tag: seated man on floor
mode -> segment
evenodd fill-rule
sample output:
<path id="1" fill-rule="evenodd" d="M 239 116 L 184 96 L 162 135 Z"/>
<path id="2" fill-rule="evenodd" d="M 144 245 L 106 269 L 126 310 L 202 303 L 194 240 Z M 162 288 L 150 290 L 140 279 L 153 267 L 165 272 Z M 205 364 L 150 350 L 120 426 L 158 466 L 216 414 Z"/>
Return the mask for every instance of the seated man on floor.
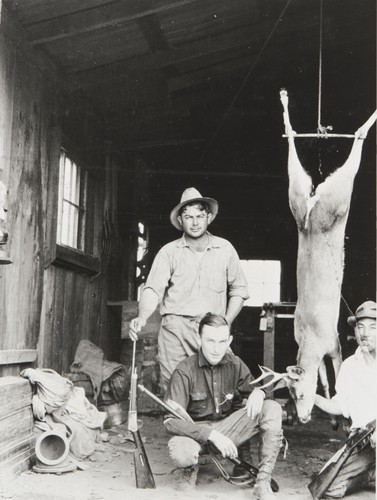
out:
<path id="1" fill-rule="evenodd" d="M 375 389 L 376 361 L 376 303 L 372 301 L 366 301 L 357 308 L 355 315 L 348 318 L 348 324 L 354 328 L 356 340 L 359 346 L 353 355 L 347 358 L 341 366 L 335 385 L 336 393 L 334 397 L 329 400 L 317 394 L 315 398 L 315 404 L 324 411 L 333 415 L 342 415 L 351 420 L 351 434 L 364 427 L 371 422 L 375 422 L 376 416 L 376 393 Z M 371 481 L 375 481 L 376 453 L 375 449 L 376 435 L 375 430 L 369 443 L 361 449 L 356 448 L 325 493 L 323 498 L 342 498 L 348 493 L 366 487 Z"/>
<path id="2" fill-rule="evenodd" d="M 191 416 L 193 423 L 170 417 L 164 422 L 168 432 L 175 435 L 168 443 L 169 453 L 172 459 L 182 472 L 182 479 L 194 486 L 197 476 L 199 455 L 202 451 L 201 444 L 211 441 L 224 457 L 235 458 L 238 454 L 237 447 L 257 434 L 259 439 L 259 470 L 253 492 L 256 499 L 263 500 L 274 500 L 275 496 L 270 487 L 271 475 L 278 455 L 282 440 L 282 413 L 280 405 L 275 401 L 267 399 L 264 391 L 249 384 L 254 379 L 246 365 L 241 359 L 227 351 L 232 339 L 227 321 L 222 316 L 207 313 L 199 323 L 200 348 L 199 352 L 180 362 L 173 373 L 164 400 L 178 403 Z M 246 406 L 242 405 L 244 397 L 248 397 Z"/>

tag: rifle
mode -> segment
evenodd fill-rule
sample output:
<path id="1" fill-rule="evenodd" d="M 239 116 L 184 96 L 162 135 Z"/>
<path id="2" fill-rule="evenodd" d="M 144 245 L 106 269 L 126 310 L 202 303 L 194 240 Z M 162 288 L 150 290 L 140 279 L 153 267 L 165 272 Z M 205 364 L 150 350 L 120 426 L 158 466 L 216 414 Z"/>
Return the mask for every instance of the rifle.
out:
<path id="1" fill-rule="evenodd" d="M 135 366 L 136 346 L 136 341 L 133 342 L 133 353 L 132 366 L 129 409 L 128 414 L 128 429 L 132 434 L 135 446 L 133 453 L 134 461 L 136 484 L 137 488 L 156 488 L 155 482 L 143 444 L 138 426 L 137 415 L 137 371 Z"/>
<path id="2" fill-rule="evenodd" d="M 308 488 L 314 500 L 319 500 L 331 485 L 348 459 L 355 449 L 359 447 L 361 451 L 369 442 L 371 436 L 375 429 L 375 421 L 371 421 L 365 428 L 359 429 L 352 435 L 347 440 L 345 444 L 325 465 L 309 484 Z"/>
<path id="3" fill-rule="evenodd" d="M 233 458 L 227 457 L 233 464 L 243 468 L 247 472 L 249 476 L 248 480 L 243 482 L 237 481 L 237 477 L 230 476 L 221 465 L 216 456 L 219 452 L 213 443 L 207 442 L 203 447 L 206 452 L 210 455 L 212 459 L 219 469 L 224 479 L 232 484 L 241 485 L 249 484 L 257 479 L 258 469 L 252 465 L 242 460 L 237 457 Z M 138 384 L 139 389 L 150 397 L 163 408 L 178 419 L 191 421 L 189 422 L 194 423 L 194 422 L 185 410 L 179 405 L 180 411 L 174 409 L 164 402 L 162 401 L 142 385 Z M 271 487 L 274 493 L 275 492 L 279 491 L 279 484 L 273 479 L 271 479 Z M 240 479 L 244 479 L 243 475 Z"/>

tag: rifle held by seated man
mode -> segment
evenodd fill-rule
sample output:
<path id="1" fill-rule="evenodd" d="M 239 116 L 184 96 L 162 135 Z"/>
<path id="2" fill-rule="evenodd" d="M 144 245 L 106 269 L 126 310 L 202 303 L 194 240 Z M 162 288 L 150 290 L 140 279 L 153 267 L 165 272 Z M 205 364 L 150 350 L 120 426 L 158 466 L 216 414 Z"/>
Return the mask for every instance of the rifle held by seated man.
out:
<path id="1" fill-rule="evenodd" d="M 372 421 L 364 428 L 359 429 L 348 438 L 345 444 L 325 465 L 309 484 L 308 488 L 314 500 L 319 500 L 331 485 L 350 456 L 356 448 L 362 449 L 369 444 L 370 438 L 375 430 L 375 421 Z"/>
<path id="2" fill-rule="evenodd" d="M 136 344 L 136 340 L 133 343 L 133 353 L 132 366 L 131 381 L 129 405 L 128 418 L 128 429 L 132 434 L 135 446 L 133 453 L 136 482 L 137 488 L 156 488 L 154 479 L 140 433 L 138 426 L 137 413 L 137 371 L 135 366 Z"/>

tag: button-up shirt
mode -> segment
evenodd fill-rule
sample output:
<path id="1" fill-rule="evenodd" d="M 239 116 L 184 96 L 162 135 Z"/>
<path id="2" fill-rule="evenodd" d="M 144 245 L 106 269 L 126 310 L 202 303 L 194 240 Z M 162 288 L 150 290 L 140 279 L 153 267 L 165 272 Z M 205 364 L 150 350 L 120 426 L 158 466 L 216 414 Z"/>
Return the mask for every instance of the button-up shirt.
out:
<path id="1" fill-rule="evenodd" d="M 212 429 L 205 422 L 222 419 L 242 407 L 244 398 L 249 396 L 255 386 L 249 385 L 254 379 L 245 363 L 239 357 L 227 352 L 221 361 L 215 367 L 207 361 L 201 350 L 196 354 L 191 356 L 179 363 L 172 376 L 165 397 L 165 401 L 172 400 L 180 404 L 197 424 L 193 424 L 174 418 L 168 420 L 165 424 L 168 431 L 174 434 L 188 436 L 199 442 L 206 442 Z"/>
<path id="2" fill-rule="evenodd" d="M 170 314 L 195 317 L 208 312 L 225 315 L 228 297 L 239 296 L 244 299 L 248 299 L 247 283 L 236 250 L 227 240 L 208 234 L 209 242 L 203 256 L 199 256 L 188 244 L 184 235 L 179 239 L 169 243 L 160 250 L 155 258 L 144 288 L 150 288 L 157 294 L 161 303 L 160 311 L 161 315 Z"/>
<path id="3" fill-rule="evenodd" d="M 375 360 L 370 364 L 366 363 L 364 356 L 368 356 L 372 360 L 370 353 L 364 353 L 359 346 L 354 354 L 346 359 L 342 364 L 338 374 L 335 387 L 336 392 L 335 398 L 339 404 L 344 416 L 352 419 L 351 429 L 363 427 L 370 422 L 376 419 L 376 396 L 375 383 L 376 367 Z"/>

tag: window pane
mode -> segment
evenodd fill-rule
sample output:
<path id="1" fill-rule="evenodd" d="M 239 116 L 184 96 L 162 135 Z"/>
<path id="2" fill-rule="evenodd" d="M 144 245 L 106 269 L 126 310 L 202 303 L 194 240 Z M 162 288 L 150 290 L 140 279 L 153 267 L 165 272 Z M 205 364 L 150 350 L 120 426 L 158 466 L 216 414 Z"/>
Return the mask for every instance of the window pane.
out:
<path id="1" fill-rule="evenodd" d="M 71 162 L 69 158 L 65 157 L 64 168 L 64 191 L 63 195 L 66 200 L 70 200 L 71 192 L 72 167 L 72 166 Z"/>
<path id="2" fill-rule="evenodd" d="M 278 261 L 264 261 L 264 282 L 267 283 L 280 283 L 280 262 Z"/>
<path id="3" fill-rule="evenodd" d="M 280 302 L 280 288 L 279 284 L 264 284 L 263 291 L 263 303 L 268 302 Z"/>
<path id="4" fill-rule="evenodd" d="M 280 302 L 280 283 L 281 265 L 280 261 L 247 260 L 241 260 L 241 264 L 247 279 L 250 298 L 245 303 L 245 305 L 258 307 L 262 306 L 265 302 Z"/>
<path id="5" fill-rule="evenodd" d="M 75 163 L 62 151 L 60 162 L 59 208 L 58 219 L 58 227 L 57 242 L 61 244 L 69 246 L 76 249 L 84 250 L 85 209 L 85 203 L 86 189 L 81 189 L 80 183 L 82 172 L 79 166 Z M 86 186 L 85 176 L 82 185 Z"/>

